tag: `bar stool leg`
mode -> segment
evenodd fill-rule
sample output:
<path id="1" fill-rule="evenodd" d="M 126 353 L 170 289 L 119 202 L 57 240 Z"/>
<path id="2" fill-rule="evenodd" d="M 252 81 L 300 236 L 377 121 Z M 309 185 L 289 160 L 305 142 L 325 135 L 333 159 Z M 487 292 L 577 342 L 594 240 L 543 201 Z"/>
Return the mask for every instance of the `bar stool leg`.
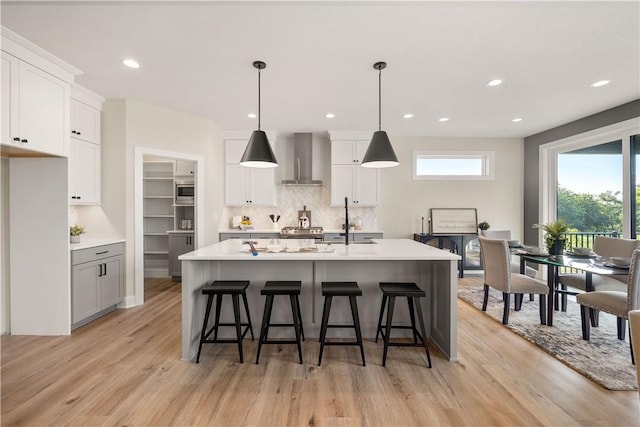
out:
<path id="1" fill-rule="evenodd" d="M 421 330 L 423 343 L 426 353 L 428 363 L 428 367 L 431 368 L 432 366 L 430 356 L 425 329 L 424 320 L 422 312 L 420 300 L 418 299 L 415 304 L 419 322 Z"/>
<path id="2" fill-rule="evenodd" d="M 197 356 L 196 363 L 199 363 L 199 360 L 203 343 L 205 339 L 206 335 L 206 330 L 209 318 L 209 314 L 211 309 L 212 304 L 214 295 L 210 293 L 208 296 L 203 326 Z"/>
<path id="3" fill-rule="evenodd" d="M 239 296 L 235 292 L 232 296 L 234 315 L 236 330 L 237 339 L 239 354 L 240 363 L 243 363 L 243 355 L 242 334 L 242 330 L 240 317 L 240 313 Z"/>
<path id="4" fill-rule="evenodd" d="M 298 313 L 298 318 L 300 327 L 300 331 L 302 339 L 302 341 L 305 341 L 305 338 L 304 333 L 302 320 L 301 316 L 301 312 L 299 300 L 299 296 L 297 295 L 295 295 L 296 304 Z"/>
<path id="5" fill-rule="evenodd" d="M 416 323 L 415 324 L 414 304 L 413 297 L 407 297 L 407 301 L 408 305 L 412 330 L 414 340 L 414 344 L 417 344 Z"/>
<path id="6" fill-rule="evenodd" d="M 263 342 L 265 342 L 268 330 L 268 326 L 270 322 L 271 311 L 273 303 L 273 295 L 267 295 L 266 298 L 264 310 L 261 330 L 256 359 L 256 364 L 258 364 L 259 360 L 260 353 Z"/>
<path id="7" fill-rule="evenodd" d="M 379 320 L 376 331 L 375 343 L 379 342 L 378 341 L 378 337 L 381 330 L 383 315 L 385 308 L 387 300 L 387 296 L 383 295 L 380 313 L 379 318 Z"/>
<path id="8" fill-rule="evenodd" d="M 382 366 L 386 366 L 386 360 L 389 343 L 390 334 L 393 315 L 394 309 L 395 297 L 390 295 L 389 300 L 389 305 L 387 310 L 386 327 L 384 337 L 384 346 Z"/>
<path id="9" fill-rule="evenodd" d="M 301 337 L 300 330 L 300 315 L 296 301 L 297 299 L 297 295 L 290 295 L 290 300 L 293 316 L 293 321 L 296 337 L 299 359 L 299 363 L 301 364 L 303 363 L 302 358 Z"/>
<path id="10" fill-rule="evenodd" d="M 366 366 L 361 332 L 357 304 L 356 296 L 349 296 L 349 299 L 351 307 L 352 316 L 356 334 L 356 339 L 359 345 L 361 353 L 362 361 L 363 366 Z"/>
<path id="11" fill-rule="evenodd" d="M 214 332 L 214 340 L 218 340 L 218 334 L 220 318 L 221 306 L 223 294 L 216 294 L 216 311 L 215 315 Z"/>
<path id="12" fill-rule="evenodd" d="M 327 328 L 328 323 L 329 319 L 332 300 L 332 296 L 325 296 L 320 334 L 320 349 L 319 353 L 318 366 L 322 365 L 321 364 L 322 356 L 325 343 Z"/>
<path id="13" fill-rule="evenodd" d="M 247 318 L 247 320 L 252 341 L 254 340 L 254 335 L 248 304 L 246 293 L 247 292 L 242 292 L 243 301 Z"/>

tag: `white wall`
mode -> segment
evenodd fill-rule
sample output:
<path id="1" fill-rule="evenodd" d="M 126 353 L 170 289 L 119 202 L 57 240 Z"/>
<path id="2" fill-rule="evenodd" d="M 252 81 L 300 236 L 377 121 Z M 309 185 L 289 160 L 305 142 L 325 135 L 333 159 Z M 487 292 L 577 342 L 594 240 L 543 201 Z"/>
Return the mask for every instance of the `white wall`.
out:
<path id="1" fill-rule="evenodd" d="M 126 239 L 126 296 L 134 295 L 134 201 L 135 146 L 194 155 L 204 156 L 205 189 L 204 200 L 203 241 L 199 242 L 200 246 L 208 245 L 217 241 L 220 215 L 223 207 L 223 146 L 220 128 L 211 120 L 160 107 L 129 100 L 108 100 L 103 104 L 102 121 L 102 207 L 82 207 L 77 209 L 78 221 L 87 227 L 87 238 L 121 237 Z"/>
<path id="2" fill-rule="evenodd" d="M 381 202 L 377 210 L 377 224 L 387 238 L 405 238 L 421 231 L 420 218 L 425 216 L 425 232 L 428 232 L 427 223 L 430 208 L 476 208 L 478 212 L 478 221 L 488 221 L 493 229 L 511 229 L 514 240 L 522 237 L 523 193 L 523 153 L 524 147 L 522 139 L 443 138 L 392 138 L 392 142 L 401 166 L 381 170 Z M 447 181 L 412 181 L 412 154 L 413 150 L 428 150 L 495 151 L 495 179 L 478 181 L 465 180 Z"/>
<path id="3" fill-rule="evenodd" d="M 9 166 L 9 159 L 4 157 L 0 159 L 0 257 L 0 334 L 7 334 L 10 330 L 10 306 L 9 273 L 10 257 L 9 244 Z"/>

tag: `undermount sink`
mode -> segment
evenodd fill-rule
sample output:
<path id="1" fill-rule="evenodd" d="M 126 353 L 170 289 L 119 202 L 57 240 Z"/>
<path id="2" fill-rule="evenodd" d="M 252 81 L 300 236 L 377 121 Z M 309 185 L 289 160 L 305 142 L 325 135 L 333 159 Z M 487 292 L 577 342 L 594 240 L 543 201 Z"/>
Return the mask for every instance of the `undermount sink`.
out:
<path id="1" fill-rule="evenodd" d="M 349 242 L 349 245 L 353 245 L 370 244 L 376 244 L 376 242 L 372 240 L 362 240 L 360 241 L 353 241 Z M 344 242 L 340 242 L 332 241 L 331 242 L 327 242 L 327 244 L 335 244 L 344 245 Z"/>

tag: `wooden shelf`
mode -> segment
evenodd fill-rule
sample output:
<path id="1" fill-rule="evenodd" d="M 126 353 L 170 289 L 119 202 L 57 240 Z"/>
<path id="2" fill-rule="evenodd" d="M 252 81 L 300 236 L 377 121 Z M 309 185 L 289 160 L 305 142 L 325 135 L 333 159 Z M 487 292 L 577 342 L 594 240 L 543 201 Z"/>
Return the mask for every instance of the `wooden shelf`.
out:
<path id="1" fill-rule="evenodd" d="M 144 251 L 144 255 L 168 255 L 168 251 Z"/>
<path id="2" fill-rule="evenodd" d="M 167 236 L 167 233 L 165 232 L 144 232 L 143 234 L 146 236 Z"/>
<path id="3" fill-rule="evenodd" d="M 155 214 L 145 214 L 144 217 L 147 218 L 172 218 L 175 216 L 167 214 L 165 215 Z"/>

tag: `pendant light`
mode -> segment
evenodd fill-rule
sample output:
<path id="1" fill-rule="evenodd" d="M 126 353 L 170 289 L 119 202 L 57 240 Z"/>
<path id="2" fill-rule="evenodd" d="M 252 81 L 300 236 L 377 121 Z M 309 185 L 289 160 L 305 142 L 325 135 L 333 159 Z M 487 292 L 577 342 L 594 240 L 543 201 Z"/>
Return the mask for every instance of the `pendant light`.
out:
<path id="1" fill-rule="evenodd" d="M 362 161 L 362 166 L 372 168 L 382 168 L 391 167 L 399 165 L 397 158 L 386 132 L 381 130 L 381 70 L 385 68 L 387 64 L 384 62 L 376 62 L 373 66 L 373 68 L 379 71 L 379 127 L 378 131 L 375 131 Z"/>
<path id="2" fill-rule="evenodd" d="M 264 168 L 277 167 L 278 165 L 275 155 L 268 140 L 266 133 L 260 129 L 260 71 L 266 68 L 266 64 L 261 61 L 253 61 L 254 68 L 258 69 L 258 130 L 253 131 L 239 164 L 247 167 Z"/>

